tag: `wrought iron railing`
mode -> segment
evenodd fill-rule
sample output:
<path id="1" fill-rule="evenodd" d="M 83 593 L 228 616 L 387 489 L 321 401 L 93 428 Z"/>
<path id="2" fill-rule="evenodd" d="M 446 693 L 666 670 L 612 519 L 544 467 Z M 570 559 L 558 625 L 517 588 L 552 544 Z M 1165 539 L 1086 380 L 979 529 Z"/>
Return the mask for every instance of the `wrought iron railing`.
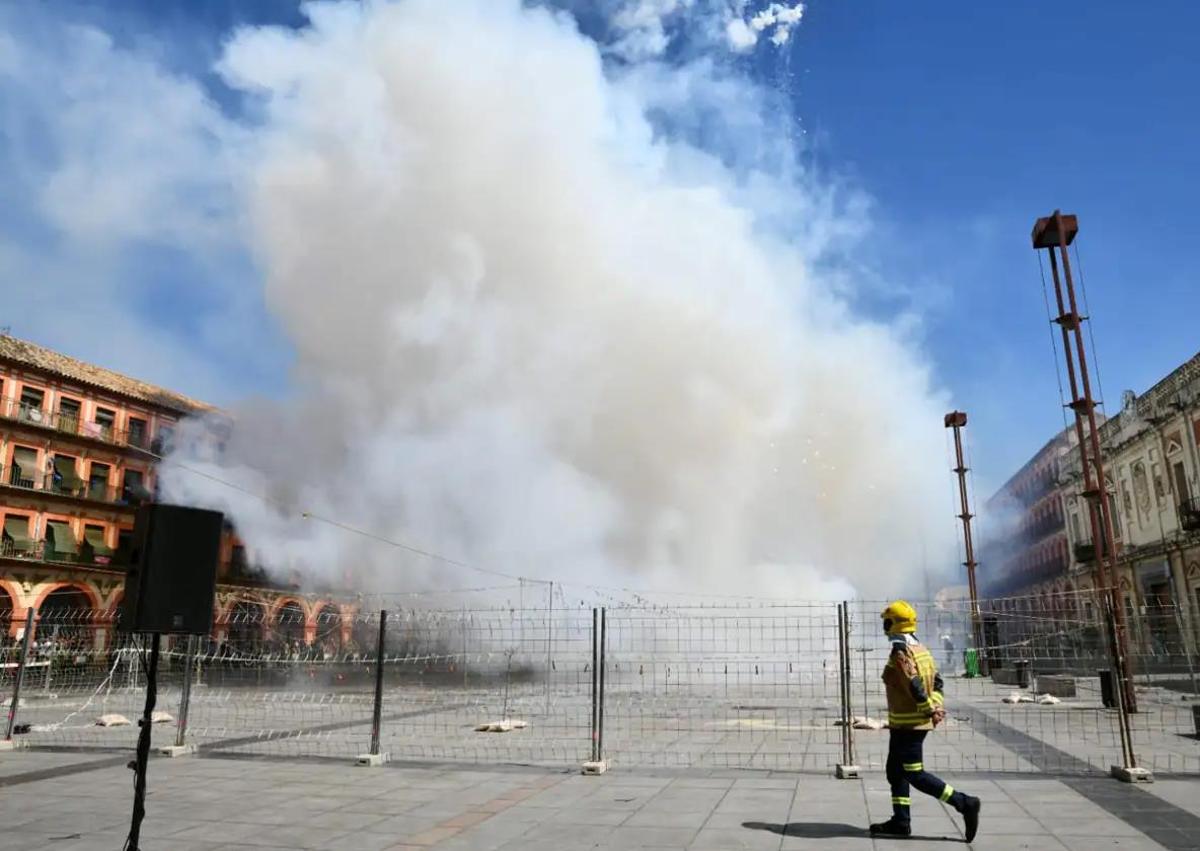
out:
<path id="1" fill-rule="evenodd" d="M 72 479 L 56 473 L 28 475 L 18 465 L 12 465 L 2 479 L 3 484 L 11 487 L 110 504 L 136 506 L 145 501 L 134 489 L 109 481 L 102 482 L 98 481 L 86 482 L 79 479 Z"/>
<path id="2" fill-rule="evenodd" d="M 108 566 L 120 566 L 124 564 L 123 555 L 114 551 L 98 552 L 85 541 L 78 544 L 74 552 L 63 549 L 56 549 L 50 541 L 43 540 L 33 541 L 20 541 L 5 536 L 0 541 L 0 558 L 16 559 L 57 564 Z"/>
<path id="3" fill-rule="evenodd" d="M 149 451 L 159 451 L 154 448 L 156 444 L 162 449 L 162 442 L 150 438 L 147 426 L 130 429 L 117 429 L 112 425 L 83 420 L 77 411 L 50 412 L 11 397 L 0 398 L 0 418 L 13 420 L 74 436 L 80 436 L 120 446 L 127 446 Z"/>

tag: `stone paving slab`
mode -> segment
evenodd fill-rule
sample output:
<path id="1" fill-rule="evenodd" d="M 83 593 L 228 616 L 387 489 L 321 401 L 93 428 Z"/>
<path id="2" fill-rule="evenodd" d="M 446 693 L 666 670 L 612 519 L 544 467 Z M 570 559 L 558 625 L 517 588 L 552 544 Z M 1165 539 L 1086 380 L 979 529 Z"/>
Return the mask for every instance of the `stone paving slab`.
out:
<path id="1" fill-rule="evenodd" d="M 578 849 L 681 849 L 694 850 L 894 849 L 897 841 L 869 838 L 865 826 L 890 814 L 889 789 L 881 775 L 847 782 L 813 775 L 702 772 L 661 774 L 612 772 L 596 778 L 565 771 L 390 767 L 367 769 L 332 762 L 193 757 L 152 760 L 142 846 L 147 851 L 190 851 L 290 849 L 354 849 L 358 851 L 574 851 Z M 983 830 L 971 847 L 977 851 L 1117 849 L 1147 851 L 1200 849 L 1200 831 L 1191 830 L 1200 814 L 1200 779 L 1174 779 L 1135 789 L 1104 777 L 1074 778 L 947 775 L 946 780 L 984 799 Z M 130 772 L 122 765 L 103 765 L 86 755 L 19 751 L 0 755 L 0 850 L 57 851 L 120 849 L 127 831 L 131 797 Z M 936 801 L 914 794 L 914 832 L 924 848 L 964 848 L 960 817 Z"/>

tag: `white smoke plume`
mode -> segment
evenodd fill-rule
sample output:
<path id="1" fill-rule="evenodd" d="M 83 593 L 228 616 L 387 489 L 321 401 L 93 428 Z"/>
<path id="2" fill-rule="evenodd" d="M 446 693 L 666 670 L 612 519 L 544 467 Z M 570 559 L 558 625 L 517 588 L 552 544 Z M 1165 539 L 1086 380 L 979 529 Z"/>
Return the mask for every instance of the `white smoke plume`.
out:
<path id="1" fill-rule="evenodd" d="M 254 248 L 265 277 L 266 299 L 297 349 L 294 401 L 243 407 L 220 453 L 203 440 L 186 442 L 162 471 L 169 496 L 229 511 L 252 552 L 274 569 L 392 589 L 451 585 L 479 578 L 469 569 L 421 557 L 303 515 L 303 511 L 496 571 L 584 584 L 797 597 L 899 590 L 917 574 L 923 545 L 949 550 L 942 416 L 946 408 L 904 327 L 858 318 L 842 299 L 849 270 L 818 271 L 817 252 L 853 228 L 827 211 L 827 189 L 800 174 L 758 174 L 650 124 L 647 113 L 663 99 L 642 74 L 616 75 L 570 17 L 507 0 L 456 3 L 452 29 L 440 1 L 412 0 L 395 4 L 311 6 L 306 30 L 244 29 L 230 42 L 220 70 L 229 83 L 259 99 L 245 190 Z"/>
<path id="2" fill-rule="evenodd" d="M 807 6 L 803 3 L 790 4 L 773 2 L 757 11 L 747 9 L 744 2 L 726 24 L 726 34 L 730 48 L 741 53 L 752 48 L 758 43 L 759 35 L 771 29 L 770 41 L 777 47 L 782 47 L 790 40 L 791 32 L 802 20 Z"/>

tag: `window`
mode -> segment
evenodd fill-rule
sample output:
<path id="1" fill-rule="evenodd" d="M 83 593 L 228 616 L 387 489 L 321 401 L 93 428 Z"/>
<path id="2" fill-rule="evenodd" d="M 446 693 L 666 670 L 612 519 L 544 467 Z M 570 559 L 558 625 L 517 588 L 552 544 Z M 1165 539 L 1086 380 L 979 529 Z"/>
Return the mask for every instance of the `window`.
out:
<path id="1" fill-rule="evenodd" d="M 1182 462 L 1176 462 L 1173 466 L 1174 481 L 1177 494 L 1177 502 L 1181 505 L 1189 502 L 1190 498 L 1190 491 L 1184 466 Z"/>
<path id="2" fill-rule="evenodd" d="M 13 450 L 12 462 L 9 469 L 8 483 L 18 487 L 33 488 L 38 474 L 37 465 L 37 450 L 32 448 L 15 446 Z"/>
<path id="3" fill-rule="evenodd" d="M 169 452 L 172 448 L 174 431 L 173 427 L 168 425 L 159 425 L 157 432 L 157 436 L 151 450 L 157 454 L 163 455 Z"/>
<path id="4" fill-rule="evenodd" d="M 1071 517 L 1071 521 L 1074 540 L 1077 543 L 1082 542 L 1083 539 L 1079 514 L 1076 512 L 1072 512 Z"/>
<path id="5" fill-rule="evenodd" d="M 1165 483 L 1162 474 L 1161 466 L 1157 463 L 1153 463 L 1151 467 L 1154 490 L 1156 503 L 1159 507 L 1163 506 L 1165 498 Z"/>
<path id="6" fill-rule="evenodd" d="M 60 430 L 69 433 L 77 433 L 79 428 L 81 404 L 78 400 L 67 398 L 60 398 L 58 409 L 58 426 Z"/>
<path id="7" fill-rule="evenodd" d="M 128 428 L 127 441 L 129 445 L 141 448 L 146 448 L 147 444 L 147 424 L 145 420 L 140 418 L 130 417 L 128 423 Z"/>
<path id="8" fill-rule="evenodd" d="M 1117 506 L 1115 498 L 1113 494 L 1108 494 L 1107 497 L 1113 532 L 1115 538 L 1120 538 L 1122 534 L 1121 529 L 1120 515 L 1117 510 Z"/>
<path id="9" fill-rule="evenodd" d="M 248 566 L 245 549 L 244 545 L 234 545 L 231 552 L 230 567 L 230 574 L 235 577 L 246 577 L 248 574 Z"/>
<path id="10" fill-rule="evenodd" d="M 109 465 L 93 462 L 90 467 L 90 472 L 88 484 L 88 498 L 95 500 L 105 500 L 109 479 L 110 469 Z"/>
<path id="11" fill-rule="evenodd" d="M 97 525 L 86 525 L 84 531 L 84 540 L 83 545 L 85 560 L 105 564 L 109 562 L 114 551 L 106 545 L 104 527 Z"/>
<path id="12" fill-rule="evenodd" d="M 71 530 L 68 522 L 64 521 L 47 520 L 46 539 L 47 558 L 58 560 L 72 560 L 78 552 L 78 544 Z"/>
<path id="13" fill-rule="evenodd" d="M 20 418 L 30 422 L 39 423 L 43 422 L 42 406 L 46 395 L 43 390 L 27 386 L 23 388 L 20 399 Z"/>
<path id="14" fill-rule="evenodd" d="M 148 498 L 149 494 L 144 485 L 144 474 L 141 470 L 127 469 L 123 473 L 122 500 L 128 504 L 139 504 Z"/>
<path id="15" fill-rule="evenodd" d="M 118 529 L 118 542 L 116 551 L 114 555 L 114 559 L 117 563 L 124 564 L 129 562 L 131 553 L 133 548 L 133 530 L 129 529 Z"/>
<path id="16" fill-rule="evenodd" d="M 109 409 L 97 407 L 94 418 L 94 422 L 99 431 L 99 436 L 105 439 L 111 439 L 113 435 L 113 431 L 115 424 L 115 411 Z"/>
<path id="17" fill-rule="evenodd" d="M 29 532 L 29 520 L 28 516 L 8 515 L 3 518 L 3 524 L 0 528 L 0 554 L 11 557 L 27 553 L 31 548 L 31 542 Z"/>
<path id="18" fill-rule="evenodd" d="M 58 492 L 78 496 L 82 490 L 82 483 L 78 475 L 76 459 L 70 455 L 56 454 L 53 459 L 53 463 L 51 472 L 53 489 Z"/>

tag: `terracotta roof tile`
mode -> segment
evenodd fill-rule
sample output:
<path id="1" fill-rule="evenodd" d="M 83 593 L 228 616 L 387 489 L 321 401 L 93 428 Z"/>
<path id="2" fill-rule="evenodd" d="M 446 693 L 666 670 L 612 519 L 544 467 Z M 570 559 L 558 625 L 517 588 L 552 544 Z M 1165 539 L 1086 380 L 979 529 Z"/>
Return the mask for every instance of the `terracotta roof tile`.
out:
<path id="1" fill-rule="evenodd" d="M 20 366 L 50 373 L 66 379 L 180 413 L 185 414 L 217 410 L 211 406 L 183 395 L 62 354 L 30 342 L 0 333 L 0 359 Z"/>

